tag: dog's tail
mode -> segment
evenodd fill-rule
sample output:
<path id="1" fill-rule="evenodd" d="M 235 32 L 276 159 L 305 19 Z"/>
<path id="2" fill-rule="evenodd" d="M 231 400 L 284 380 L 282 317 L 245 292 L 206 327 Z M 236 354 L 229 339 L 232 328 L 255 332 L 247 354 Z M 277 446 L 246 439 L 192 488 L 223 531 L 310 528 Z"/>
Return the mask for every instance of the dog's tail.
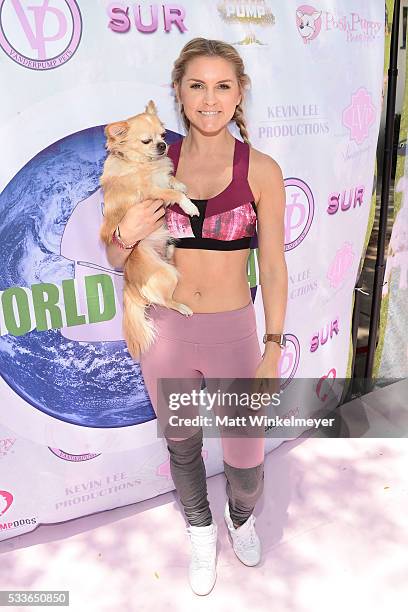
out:
<path id="1" fill-rule="evenodd" d="M 142 352 L 146 351 L 149 346 L 153 343 L 156 335 L 156 331 L 152 320 L 147 318 L 145 314 L 146 301 L 140 294 L 137 288 L 130 283 L 126 283 L 124 287 L 123 300 L 123 333 L 129 352 L 134 360 L 138 361 Z"/>

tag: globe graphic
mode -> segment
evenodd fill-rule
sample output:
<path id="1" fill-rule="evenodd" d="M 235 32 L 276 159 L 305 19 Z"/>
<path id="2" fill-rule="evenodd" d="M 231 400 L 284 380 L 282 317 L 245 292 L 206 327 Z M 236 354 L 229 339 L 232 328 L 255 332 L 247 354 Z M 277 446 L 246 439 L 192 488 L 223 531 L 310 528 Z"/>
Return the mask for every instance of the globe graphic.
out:
<path id="1" fill-rule="evenodd" d="M 6 334 L 0 337 L 0 374 L 13 391 L 33 407 L 53 417 L 70 423 L 88 427 L 109 428 L 136 425 L 156 418 L 144 382 L 139 363 L 131 358 L 124 341 L 81 342 L 68 339 L 57 328 L 39 332 L 35 330 L 20 336 Z M 106 155 L 104 126 L 97 126 L 75 133 L 56 142 L 35 156 L 16 174 L 0 195 L 0 210 L 2 222 L 0 230 L 0 291 L 13 287 L 29 287 L 37 283 L 53 283 L 60 285 L 63 280 L 74 278 L 74 263 L 61 255 L 61 239 L 66 225 L 76 205 L 97 191 Z M 167 130 L 166 139 L 169 144 L 179 138 L 179 134 Z M 257 239 L 254 235 L 250 248 L 256 248 Z M 256 293 L 255 286 L 251 291 L 253 301 Z"/>

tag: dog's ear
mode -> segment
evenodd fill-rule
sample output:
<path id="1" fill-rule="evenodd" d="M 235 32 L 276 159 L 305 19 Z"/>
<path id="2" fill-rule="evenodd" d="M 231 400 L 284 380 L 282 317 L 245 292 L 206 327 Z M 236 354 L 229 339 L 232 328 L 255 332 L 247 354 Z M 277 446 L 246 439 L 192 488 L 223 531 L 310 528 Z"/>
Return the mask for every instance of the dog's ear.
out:
<path id="1" fill-rule="evenodd" d="M 145 108 L 145 112 L 149 114 L 157 114 L 157 109 L 153 100 L 150 100 L 146 106 Z"/>
<path id="2" fill-rule="evenodd" d="M 122 138 L 127 135 L 129 129 L 129 125 L 127 121 L 119 121 L 107 125 L 105 129 L 105 135 L 109 138 L 113 139 Z"/>

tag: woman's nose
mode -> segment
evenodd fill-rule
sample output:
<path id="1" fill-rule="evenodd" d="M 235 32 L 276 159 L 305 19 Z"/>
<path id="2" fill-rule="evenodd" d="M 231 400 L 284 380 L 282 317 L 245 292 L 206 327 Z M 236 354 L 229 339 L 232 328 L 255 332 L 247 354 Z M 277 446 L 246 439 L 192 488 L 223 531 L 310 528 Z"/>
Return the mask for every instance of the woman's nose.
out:
<path id="1" fill-rule="evenodd" d="M 208 89 L 205 92 L 204 97 L 204 101 L 208 103 L 209 104 L 215 104 L 217 101 L 216 97 L 215 92 L 212 91 Z"/>

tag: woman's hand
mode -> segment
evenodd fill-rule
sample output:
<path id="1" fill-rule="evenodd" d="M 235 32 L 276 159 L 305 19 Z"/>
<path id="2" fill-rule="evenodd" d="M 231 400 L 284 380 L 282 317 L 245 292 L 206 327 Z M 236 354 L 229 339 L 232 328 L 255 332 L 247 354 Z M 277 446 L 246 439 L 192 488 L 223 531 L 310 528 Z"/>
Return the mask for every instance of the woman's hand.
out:
<path id="1" fill-rule="evenodd" d="M 155 200 L 149 199 L 138 203 L 130 207 L 122 219 L 119 224 L 120 235 L 125 244 L 132 244 L 139 240 L 143 239 L 162 226 L 164 221 L 165 209 L 163 200 Z"/>
<path id="2" fill-rule="evenodd" d="M 270 342 L 268 347 L 265 351 L 262 360 L 257 367 L 253 384 L 253 392 L 260 393 L 267 393 L 271 395 L 280 391 L 279 368 L 279 363 L 281 355 L 281 347 L 276 343 Z"/>

